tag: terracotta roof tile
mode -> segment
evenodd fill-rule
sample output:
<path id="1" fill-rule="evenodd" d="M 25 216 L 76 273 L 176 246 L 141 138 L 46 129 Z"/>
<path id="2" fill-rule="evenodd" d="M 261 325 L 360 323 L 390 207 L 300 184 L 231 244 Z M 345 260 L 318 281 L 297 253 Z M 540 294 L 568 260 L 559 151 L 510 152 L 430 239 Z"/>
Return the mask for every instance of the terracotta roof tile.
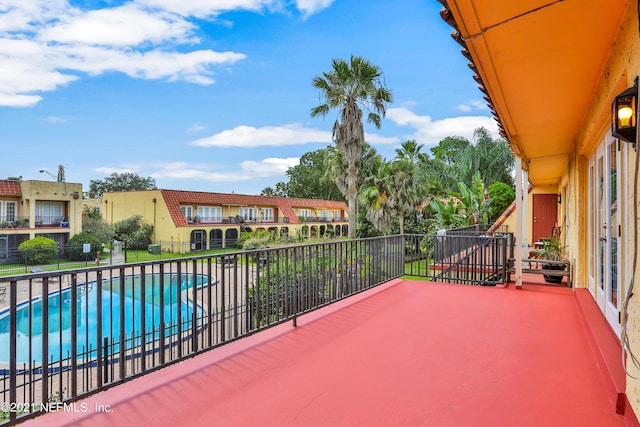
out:
<path id="1" fill-rule="evenodd" d="M 194 204 L 244 206 L 255 206 L 280 208 L 284 216 L 290 218 L 290 223 L 300 223 L 294 209 L 296 208 L 335 209 L 348 210 L 345 202 L 308 199 L 276 197 L 222 193 L 175 190 L 161 190 L 162 196 L 176 226 L 187 226 L 188 224 L 180 208 L 180 204 Z"/>
<path id="2" fill-rule="evenodd" d="M 11 180 L 0 180 L 0 196 L 10 196 L 19 197 L 22 195 L 21 191 L 20 182 Z"/>

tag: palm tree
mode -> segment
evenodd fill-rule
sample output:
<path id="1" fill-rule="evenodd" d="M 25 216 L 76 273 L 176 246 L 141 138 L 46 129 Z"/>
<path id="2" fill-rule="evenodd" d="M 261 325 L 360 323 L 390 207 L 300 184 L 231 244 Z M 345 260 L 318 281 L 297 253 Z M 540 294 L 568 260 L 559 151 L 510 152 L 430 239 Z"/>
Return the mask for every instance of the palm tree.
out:
<path id="1" fill-rule="evenodd" d="M 366 209 L 365 215 L 367 219 L 376 229 L 384 234 L 390 233 L 392 221 L 392 213 L 395 207 L 396 200 L 393 193 L 394 179 L 393 164 L 378 156 L 373 161 L 374 166 L 372 173 L 367 175 L 360 190 L 360 202 Z"/>
<path id="2" fill-rule="evenodd" d="M 419 144 L 414 140 L 407 140 L 401 144 L 401 147 L 395 149 L 397 159 L 403 159 L 408 161 L 415 165 L 415 164 L 425 162 L 428 160 L 428 155 L 421 152 L 421 151 L 424 146 L 423 144 Z"/>
<path id="3" fill-rule="evenodd" d="M 415 165 L 406 159 L 396 159 L 391 164 L 392 182 L 390 188 L 394 207 L 398 214 L 400 234 L 404 234 L 404 218 L 405 212 L 411 211 L 415 211 L 420 203 L 420 193 L 417 186 L 414 183 Z"/>
<path id="4" fill-rule="evenodd" d="M 333 59 L 331 70 L 313 78 L 312 85 L 320 91 L 321 104 L 311 109 L 311 117 L 325 116 L 333 109 L 339 109 L 339 117 L 333 125 L 333 140 L 340 149 L 347 163 L 347 192 L 346 196 L 349 210 L 349 237 L 355 238 L 358 211 L 358 194 L 363 145 L 365 141 L 361 106 L 368 110 L 367 121 L 380 129 L 381 123 L 381 116 L 385 116 L 387 103 L 392 102 L 392 93 L 384 86 L 382 70 L 361 57 L 351 55 L 350 62 L 340 59 Z"/>
<path id="5" fill-rule="evenodd" d="M 457 160 L 458 170 L 461 172 L 460 177 L 462 181 L 470 185 L 473 176 L 476 172 L 480 172 L 482 180 L 488 187 L 495 182 L 503 182 L 513 187 L 514 183 L 512 173 L 515 163 L 515 158 L 512 149 L 505 140 L 500 139 L 494 140 L 486 128 L 481 127 L 474 130 L 474 135 L 475 145 L 470 145 L 461 153 Z"/>

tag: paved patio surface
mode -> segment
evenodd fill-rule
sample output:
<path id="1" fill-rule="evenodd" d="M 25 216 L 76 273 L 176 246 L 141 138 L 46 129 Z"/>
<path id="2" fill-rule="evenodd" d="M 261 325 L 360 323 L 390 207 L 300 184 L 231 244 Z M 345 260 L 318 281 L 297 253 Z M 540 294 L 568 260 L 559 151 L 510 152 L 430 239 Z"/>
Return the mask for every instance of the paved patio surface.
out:
<path id="1" fill-rule="evenodd" d="M 602 363 L 595 357 L 575 293 L 571 289 L 526 283 L 522 289 L 449 285 L 415 281 L 395 280 L 381 287 L 299 318 L 297 328 L 284 324 L 76 402 L 76 412 L 62 410 L 27 421 L 24 426 L 290 426 L 608 426 L 638 425 L 630 410 L 625 417 L 615 413 L 615 403 L 602 375 Z"/>

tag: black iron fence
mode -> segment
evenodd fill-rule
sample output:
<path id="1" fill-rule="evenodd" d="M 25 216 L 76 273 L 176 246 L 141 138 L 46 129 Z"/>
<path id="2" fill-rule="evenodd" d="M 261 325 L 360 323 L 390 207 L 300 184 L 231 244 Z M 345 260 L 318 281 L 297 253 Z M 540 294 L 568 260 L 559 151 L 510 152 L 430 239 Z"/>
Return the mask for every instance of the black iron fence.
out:
<path id="1" fill-rule="evenodd" d="M 435 235 L 405 235 L 406 254 L 405 259 L 407 263 L 405 271 L 410 275 L 426 277 L 437 282 L 474 284 L 479 285 L 489 285 L 504 284 L 508 279 L 508 259 L 513 257 L 513 237 L 511 233 L 499 232 L 488 234 L 481 232 L 473 233 L 469 231 L 462 233 L 442 233 Z"/>
<path id="2" fill-rule="evenodd" d="M 82 397 L 283 322 L 296 321 L 298 316 L 407 274 L 442 282 L 478 284 L 500 283 L 500 272 L 506 264 L 509 243 L 506 234 L 488 236 L 477 234 L 474 250 L 469 250 L 469 236 L 447 236 L 445 241 L 439 240 L 442 236 L 406 235 L 302 245 L 262 250 L 198 256 L 186 258 L 0 277 L 0 424 L 11 423 L 66 405 Z M 433 258 L 441 245 L 454 246 L 461 251 L 446 258 Z"/>
<path id="3" fill-rule="evenodd" d="M 94 267 L 67 271 L 47 272 L 0 278 L 0 423 L 11 423 L 49 410 L 51 403 L 67 403 L 111 385 L 116 384 L 285 321 L 296 321 L 297 316 L 401 276 L 404 272 L 404 239 L 401 235 L 381 238 L 326 243 L 123 265 Z"/>

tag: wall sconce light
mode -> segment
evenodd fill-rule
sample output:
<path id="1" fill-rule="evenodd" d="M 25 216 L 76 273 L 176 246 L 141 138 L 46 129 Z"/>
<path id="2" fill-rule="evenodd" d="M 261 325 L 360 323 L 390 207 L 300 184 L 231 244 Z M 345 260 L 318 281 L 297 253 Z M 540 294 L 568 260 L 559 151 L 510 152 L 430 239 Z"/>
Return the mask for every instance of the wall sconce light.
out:
<path id="1" fill-rule="evenodd" d="M 633 144 L 634 150 L 636 147 L 637 116 L 638 79 L 638 77 L 636 77 L 634 86 L 630 87 L 615 97 L 612 106 L 612 134 L 613 136 Z"/>
<path id="2" fill-rule="evenodd" d="M 562 196 L 563 195 L 559 194 L 557 196 L 557 203 L 560 204 L 562 203 Z"/>

